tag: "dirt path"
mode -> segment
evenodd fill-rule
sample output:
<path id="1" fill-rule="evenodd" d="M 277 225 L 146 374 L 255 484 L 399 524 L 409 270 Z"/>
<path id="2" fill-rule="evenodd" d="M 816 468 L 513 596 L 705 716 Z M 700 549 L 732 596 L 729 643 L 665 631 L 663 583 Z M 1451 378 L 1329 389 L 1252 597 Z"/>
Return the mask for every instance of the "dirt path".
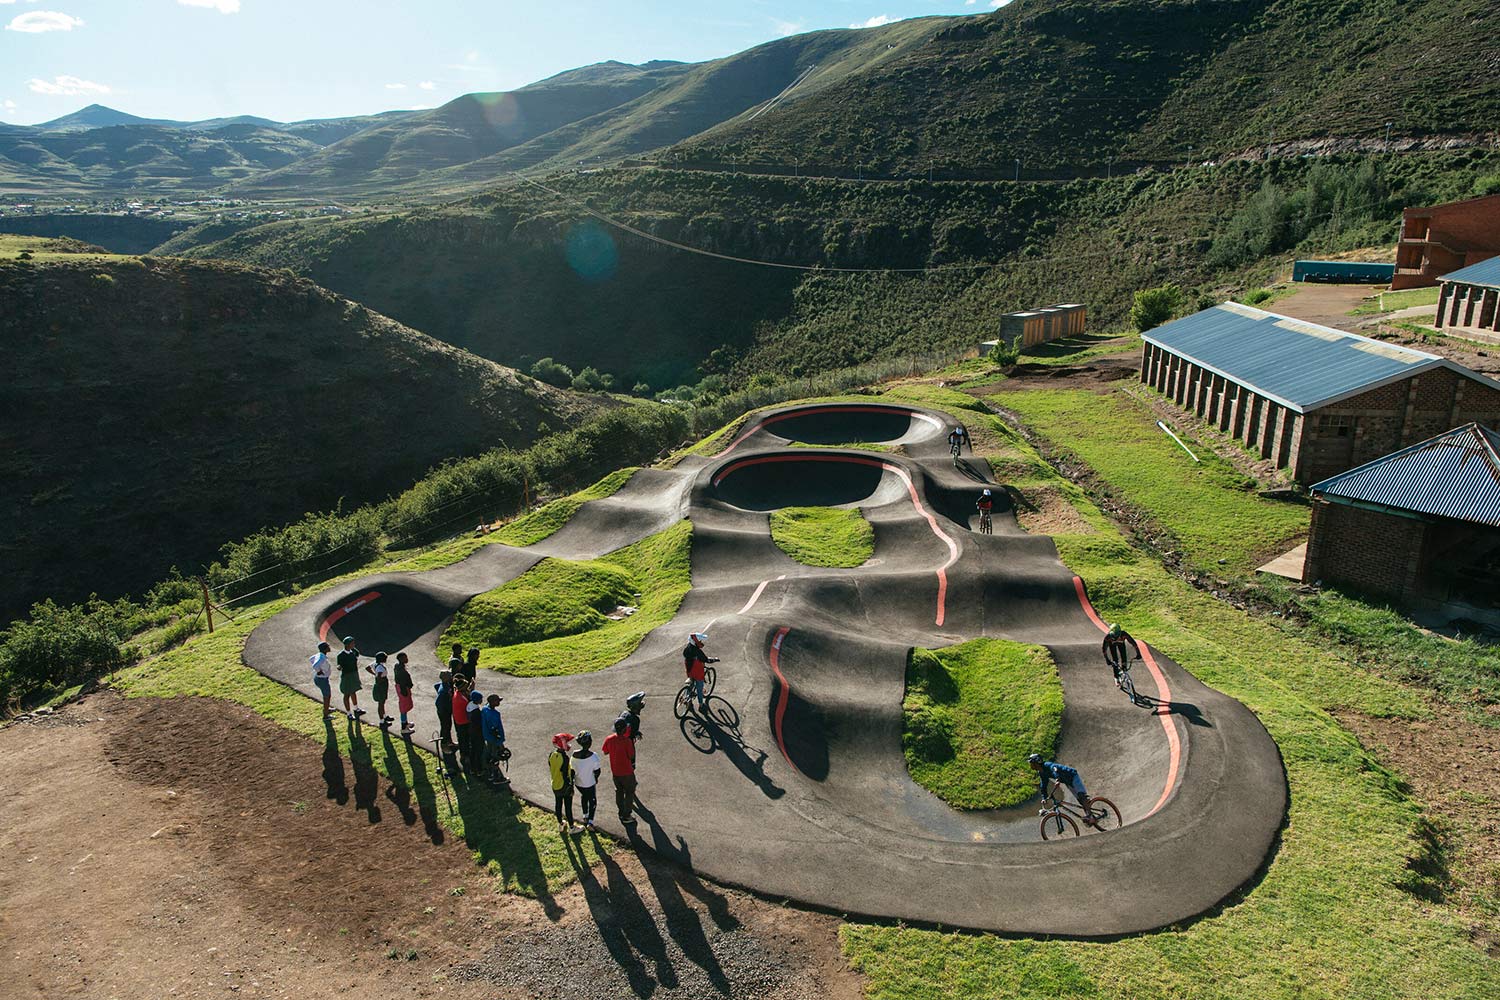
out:
<path id="1" fill-rule="evenodd" d="M 1296 292 L 1270 304 L 1267 308 L 1271 311 L 1303 320 L 1353 332 L 1360 332 L 1359 322 L 1370 317 L 1355 317 L 1348 314 L 1366 298 L 1380 290 L 1385 286 L 1367 285 L 1346 285 L 1315 283 L 1303 283 Z"/>
<path id="2" fill-rule="evenodd" d="M 835 920 L 703 884 L 690 873 L 619 850 L 583 882 L 557 893 L 552 918 L 534 901 L 496 893 L 463 846 L 422 815 L 404 791 L 237 706 L 202 699 L 126 700 L 101 692 L 49 719 L 0 729 L 0 800 L 6 803 L 0 846 L 0 953 L 5 955 L 4 995 L 21 998 L 251 996 L 324 998 L 365 991 L 420 997 L 858 997 L 861 985 L 839 957 Z"/>

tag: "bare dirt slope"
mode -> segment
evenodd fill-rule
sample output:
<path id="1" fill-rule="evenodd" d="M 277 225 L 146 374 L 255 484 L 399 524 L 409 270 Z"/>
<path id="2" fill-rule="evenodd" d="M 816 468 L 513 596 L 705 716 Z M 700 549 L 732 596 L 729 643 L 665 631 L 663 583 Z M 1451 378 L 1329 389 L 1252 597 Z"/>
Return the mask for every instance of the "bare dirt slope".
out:
<path id="1" fill-rule="evenodd" d="M 125 701 L 105 692 L 41 721 L 0 729 L 0 799 L 6 803 L 0 843 L 0 953 L 7 959 L 2 994 L 22 1000 L 45 997 L 345 996 L 355 991 L 418 997 L 621 997 L 625 996 L 856 997 L 860 986 L 839 958 L 835 921 L 705 885 L 681 870 L 652 861 L 649 871 L 625 849 L 557 896 L 551 917 L 535 901 L 495 893 L 462 844 L 444 833 L 400 788 L 234 705 L 195 699 Z"/>

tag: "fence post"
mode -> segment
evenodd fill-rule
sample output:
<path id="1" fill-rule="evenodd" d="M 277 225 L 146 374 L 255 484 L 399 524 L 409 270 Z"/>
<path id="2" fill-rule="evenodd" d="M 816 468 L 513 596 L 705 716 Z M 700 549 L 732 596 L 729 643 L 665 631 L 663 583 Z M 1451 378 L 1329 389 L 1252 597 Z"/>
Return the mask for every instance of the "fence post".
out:
<path id="1" fill-rule="evenodd" d="M 207 623 L 207 630 L 210 634 L 214 632 L 213 613 L 213 606 L 207 585 L 206 578 L 200 577 L 200 584 L 202 588 L 202 592 Z"/>

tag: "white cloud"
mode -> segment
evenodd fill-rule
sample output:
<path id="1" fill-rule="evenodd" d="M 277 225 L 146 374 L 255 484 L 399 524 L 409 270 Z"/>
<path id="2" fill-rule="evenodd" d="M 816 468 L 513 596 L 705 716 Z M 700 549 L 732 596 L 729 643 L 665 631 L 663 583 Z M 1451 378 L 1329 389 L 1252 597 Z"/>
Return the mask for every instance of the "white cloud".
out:
<path id="1" fill-rule="evenodd" d="M 466 55 L 466 61 L 470 63 L 478 62 L 480 58 L 480 53 L 476 50 L 471 50 Z"/>
<path id="2" fill-rule="evenodd" d="M 234 14 L 240 12 L 241 6 L 240 0 L 178 0 L 179 4 L 184 6 L 213 9 L 224 15 Z"/>
<path id="3" fill-rule="evenodd" d="M 434 81 L 428 80 L 427 81 L 423 81 L 418 84 L 419 89 L 426 91 L 431 91 L 435 90 L 437 85 Z"/>
<path id="4" fill-rule="evenodd" d="M 796 34 L 802 32 L 805 26 L 804 22 L 796 22 L 784 21 L 773 18 L 772 21 L 774 29 L 779 37 L 784 37 Z"/>
<path id="5" fill-rule="evenodd" d="M 28 81 L 28 86 L 31 92 L 51 96 L 68 96 L 107 95 L 112 90 L 106 85 L 68 75 L 59 75 L 51 81 L 35 78 Z"/>
<path id="6" fill-rule="evenodd" d="M 880 14 L 870 18 L 864 22 L 851 24 L 850 27 L 856 29 L 877 27 L 892 23 L 897 20 L 886 14 Z"/>
<path id="7" fill-rule="evenodd" d="M 7 99 L 0 103 L 0 117 L 12 117 L 18 111 L 18 105 L 13 100 Z"/>
<path id="8" fill-rule="evenodd" d="M 989 5 L 991 7 L 997 9 L 1007 6 L 1013 0 L 990 0 Z"/>
<path id="9" fill-rule="evenodd" d="M 39 33 L 57 31 L 70 31 L 76 27 L 82 27 L 85 22 L 68 14 L 52 11 L 35 11 L 16 15 L 6 27 L 6 30 L 27 33 Z"/>
<path id="10" fill-rule="evenodd" d="M 406 83 L 385 83 L 384 88 L 388 90 L 403 90 L 407 88 Z"/>

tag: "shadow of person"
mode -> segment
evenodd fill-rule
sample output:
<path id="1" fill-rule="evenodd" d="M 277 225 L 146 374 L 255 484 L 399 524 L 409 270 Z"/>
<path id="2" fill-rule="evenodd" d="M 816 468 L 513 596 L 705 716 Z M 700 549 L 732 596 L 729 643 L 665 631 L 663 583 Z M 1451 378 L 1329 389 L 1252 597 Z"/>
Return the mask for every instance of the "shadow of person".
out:
<path id="1" fill-rule="evenodd" d="M 1203 716 L 1200 709 L 1195 704 L 1177 701 L 1166 701 L 1150 696 L 1142 695 L 1140 699 L 1140 703 L 1153 709 L 1153 714 L 1160 715 L 1164 714 L 1182 716 L 1190 725 L 1207 728 L 1213 728 L 1212 723 Z"/>
<path id="2" fill-rule="evenodd" d="M 430 841 L 435 844 L 442 844 L 445 839 L 445 833 L 439 821 L 439 813 L 435 790 L 429 777 L 425 760 L 410 740 L 402 740 L 412 778 L 412 788 L 418 802 L 418 812 L 422 820 L 425 831 Z M 438 771 L 444 767 L 443 763 L 439 760 L 434 763 Z"/>
<path id="3" fill-rule="evenodd" d="M 530 826 L 523 817 L 524 803 L 507 789 L 494 789 L 474 775 L 452 783 L 455 807 L 462 823 L 462 835 L 479 863 L 500 874 L 504 883 L 536 897 L 550 920 L 558 921 L 564 913 L 553 896 Z"/>
<path id="4" fill-rule="evenodd" d="M 731 995 L 731 985 L 707 937 L 697 910 L 688 903 L 682 892 L 684 875 L 691 876 L 691 851 L 682 837 L 671 840 L 650 812 L 642 810 L 650 831 L 653 855 L 637 852 L 662 911 L 668 934 L 687 958 L 703 970 L 716 990 L 723 996 Z M 722 930 L 732 930 L 740 925 L 729 911 L 726 899 L 693 878 L 696 888 L 694 895 L 703 901 L 716 925 Z M 638 832 L 632 832 L 631 839 L 638 847 L 644 844 Z M 663 860 L 671 857 L 681 864 Z"/>
<path id="5" fill-rule="evenodd" d="M 666 943 L 657 926 L 655 918 L 635 888 L 608 852 L 600 849 L 599 856 L 607 877 L 609 898 L 622 931 L 633 948 L 653 964 L 657 983 L 665 989 L 676 989 L 680 982 L 669 956 Z M 632 840 L 639 839 L 632 834 Z"/>
<path id="6" fill-rule="evenodd" d="M 373 765 L 369 746 L 364 737 L 362 725 L 355 720 L 348 723 L 349 737 L 349 757 L 355 778 L 353 791 L 356 808 L 365 811 L 371 824 L 380 822 L 381 816 L 378 801 L 380 775 Z"/>
<path id="7" fill-rule="evenodd" d="M 574 870 L 583 893 L 585 901 L 607 951 L 624 973 L 632 991 L 638 997 L 649 997 L 654 993 L 657 984 L 631 946 L 619 913 L 608 890 L 599 883 L 592 868 L 570 838 L 565 838 L 565 847 L 569 861 Z M 603 858 L 606 852 L 597 835 L 591 832 L 597 854 Z"/>
<path id="8" fill-rule="evenodd" d="M 414 826 L 419 816 L 412 806 L 412 792 L 393 740 L 387 728 L 381 727 L 380 732 L 382 749 L 384 757 L 385 773 L 390 782 L 385 792 L 386 798 L 398 809 L 406 826 Z"/>
<path id="9" fill-rule="evenodd" d="M 337 734 L 331 716 L 324 716 L 325 744 L 322 756 L 323 772 L 327 798 L 341 805 L 347 803 L 349 796 L 344 767 L 344 759 L 339 747 Z"/>

